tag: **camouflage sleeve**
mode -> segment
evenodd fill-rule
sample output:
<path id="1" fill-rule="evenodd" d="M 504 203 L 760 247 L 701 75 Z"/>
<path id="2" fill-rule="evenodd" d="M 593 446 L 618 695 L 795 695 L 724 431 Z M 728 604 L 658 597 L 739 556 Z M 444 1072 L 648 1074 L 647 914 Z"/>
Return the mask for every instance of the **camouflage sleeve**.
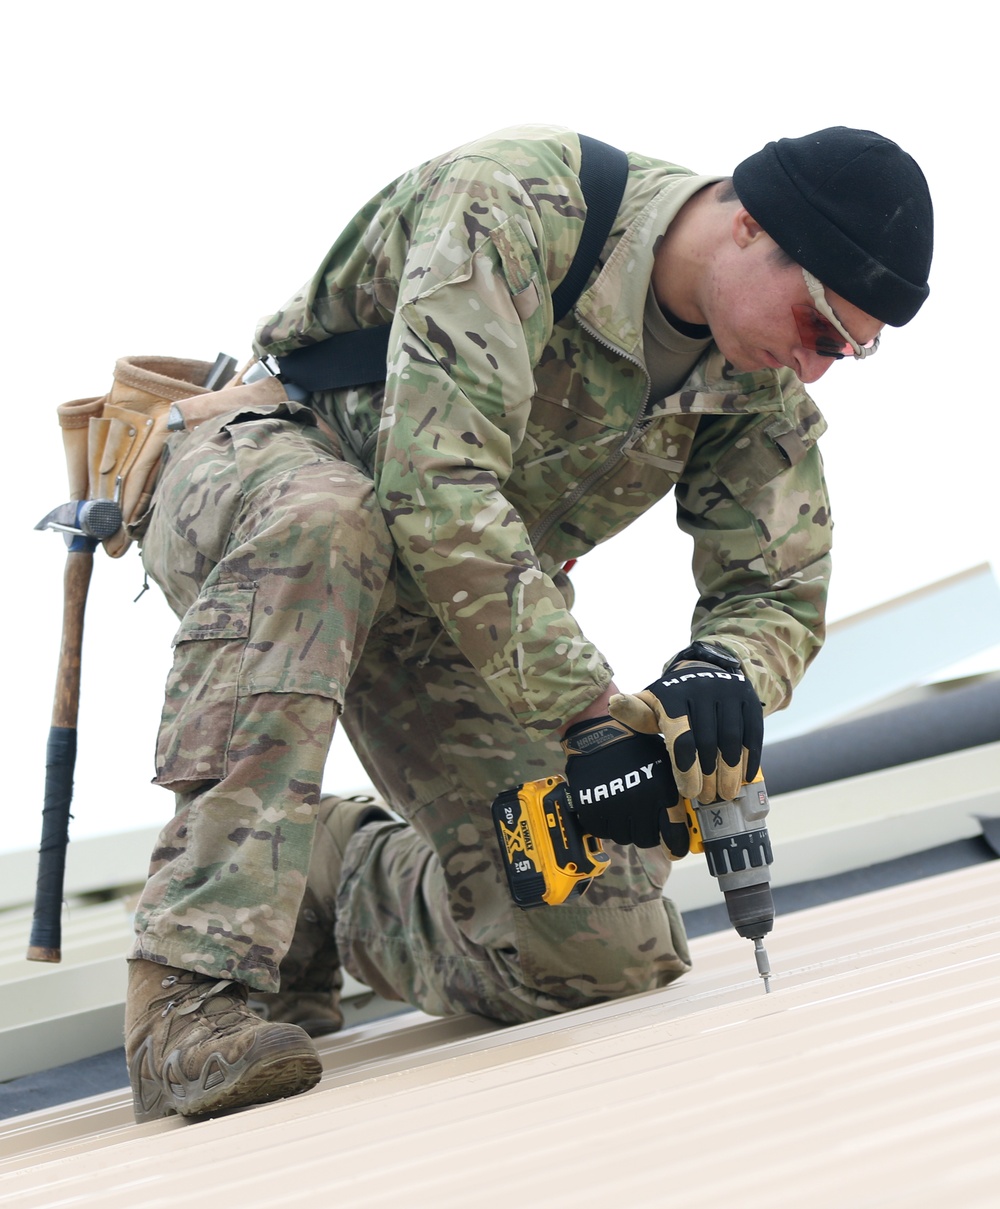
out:
<path id="1" fill-rule="evenodd" d="M 822 645 L 829 574 L 832 524 L 818 441 L 826 422 L 794 378 L 784 380 L 785 412 L 743 417 L 720 416 L 703 419 L 685 474 L 676 489 L 679 525 L 694 538 L 694 574 L 700 597 L 692 622 L 692 639 L 714 641 L 740 658 L 768 714 L 788 705 L 793 689 Z"/>
<path id="2" fill-rule="evenodd" d="M 401 278 L 400 298 L 390 337 L 389 368 L 375 463 L 376 488 L 401 559 L 440 620 L 507 709 L 533 734 L 546 734 L 598 697 L 611 678 L 601 654 L 583 636 L 551 579 L 542 571 L 523 522 L 502 491 L 524 432 L 534 388 L 532 372 L 552 328 L 551 293 L 541 266 L 546 263 L 545 230 L 518 177 L 497 160 L 465 156 L 440 177 L 421 206 Z"/>

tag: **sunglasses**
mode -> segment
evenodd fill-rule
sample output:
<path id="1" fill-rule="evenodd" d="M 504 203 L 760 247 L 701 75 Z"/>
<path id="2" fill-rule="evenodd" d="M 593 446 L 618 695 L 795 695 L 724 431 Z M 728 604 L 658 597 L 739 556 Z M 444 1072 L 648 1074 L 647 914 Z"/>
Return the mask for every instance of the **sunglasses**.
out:
<path id="1" fill-rule="evenodd" d="M 802 273 L 814 305 L 795 304 L 791 307 L 801 342 L 804 347 L 820 355 L 837 359 L 852 356 L 856 359 L 863 359 L 874 354 L 879 346 L 879 335 L 863 345 L 859 345 L 844 327 L 827 301 L 823 285 L 803 267 Z"/>

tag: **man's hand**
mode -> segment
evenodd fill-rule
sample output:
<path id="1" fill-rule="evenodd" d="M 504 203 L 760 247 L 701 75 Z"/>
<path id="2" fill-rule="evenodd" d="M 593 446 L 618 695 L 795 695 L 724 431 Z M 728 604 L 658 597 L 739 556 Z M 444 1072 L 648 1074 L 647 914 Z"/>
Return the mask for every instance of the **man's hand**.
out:
<path id="1" fill-rule="evenodd" d="M 761 703 L 733 657 L 700 645 L 693 652 L 708 652 L 713 662 L 683 658 L 693 650 L 683 652 L 662 677 L 636 695 L 615 695 L 608 704 L 611 715 L 638 732 L 663 734 L 682 796 L 705 803 L 735 799 L 744 783 L 753 779 L 758 770 L 763 739 L 763 715 Z"/>
<path id="2" fill-rule="evenodd" d="M 656 847 L 663 837 L 675 858 L 687 852 L 688 835 L 664 742 L 658 734 L 638 734 L 606 715 L 569 726 L 562 745 L 567 756 L 566 775 L 572 805 L 585 832 L 623 844 L 631 844 L 644 848 Z"/>

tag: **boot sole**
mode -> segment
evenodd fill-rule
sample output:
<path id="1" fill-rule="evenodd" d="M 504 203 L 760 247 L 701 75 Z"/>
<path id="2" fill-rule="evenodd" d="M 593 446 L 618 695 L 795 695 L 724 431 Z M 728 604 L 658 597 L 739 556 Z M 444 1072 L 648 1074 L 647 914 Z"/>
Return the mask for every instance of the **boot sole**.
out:
<path id="1" fill-rule="evenodd" d="M 321 1080 L 322 1066 L 316 1051 L 296 1026 L 275 1025 L 261 1034 L 243 1057 L 231 1064 L 218 1052 L 209 1055 L 195 1079 L 186 1079 L 180 1071 L 180 1053 L 176 1051 L 165 1059 L 159 1079 L 141 1078 L 146 1046 L 136 1052 L 130 1069 L 135 1117 L 138 1124 L 174 1115 L 195 1118 L 234 1110 L 289 1097 L 308 1091 Z"/>

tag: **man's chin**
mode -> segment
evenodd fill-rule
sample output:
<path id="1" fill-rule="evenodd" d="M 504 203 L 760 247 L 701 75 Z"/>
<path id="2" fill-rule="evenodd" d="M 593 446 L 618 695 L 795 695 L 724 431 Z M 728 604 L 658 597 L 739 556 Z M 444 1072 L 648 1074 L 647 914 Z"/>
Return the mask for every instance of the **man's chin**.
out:
<path id="1" fill-rule="evenodd" d="M 746 373 L 759 372 L 766 369 L 774 370 L 783 368 L 781 363 L 762 350 L 750 351 L 739 349 L 730 354 L 722 350 L 728 361 L 737 373 Z"/>

